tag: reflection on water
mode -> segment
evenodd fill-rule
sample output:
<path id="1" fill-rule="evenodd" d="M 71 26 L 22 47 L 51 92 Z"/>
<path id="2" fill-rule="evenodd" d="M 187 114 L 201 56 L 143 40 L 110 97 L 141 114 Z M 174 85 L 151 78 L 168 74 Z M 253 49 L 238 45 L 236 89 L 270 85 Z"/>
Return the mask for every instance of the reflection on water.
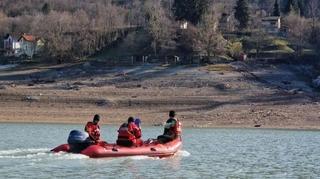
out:
<path id="1" fill-rule="evenodd" d="M 314 131 L 263 130 L 233 129 L 185 129 L 183 136 L 183 149 L 177 153 L 174 157 L 163 159 L 140 156 L 117 158 L 91 159 L 82 155 L 62 153 L 55 154 L 48 151 L 54 147 L 65 142 L 69 132 L 74 129 L 83 129 L 81 125 L 11 124 L 0 124 L 0 168 L 1 178 L 20 178 L 24 177 L 31 178 L 85 178 L 89 176 L 93 178 L 164 178 L 258 178 L 318 178 L 320 174 L 320 157 L 319 153 L 320 143 L 320 132 Z M 104 139 L 110 142 L 115 141 L 117 127 L 103 126 L 102 130 Z M 153 138 L 162 132 L 162 127 L 143 127 L 143 139 Z"/>

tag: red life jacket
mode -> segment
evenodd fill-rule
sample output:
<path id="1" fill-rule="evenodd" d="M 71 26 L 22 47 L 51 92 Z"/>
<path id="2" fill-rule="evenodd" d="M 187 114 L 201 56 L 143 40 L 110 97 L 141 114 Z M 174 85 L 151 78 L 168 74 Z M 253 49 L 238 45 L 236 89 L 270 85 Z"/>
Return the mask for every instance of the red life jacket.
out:
<path id="1" fill-rule="evenodd" d="M 133 132 L 133 134 L 137 140 L 138 139 L 141 138 L 141 130 L 136 124 L 132 122 L 133 123 L 129 123 L 128 128 L 128 129 L 132 134 Z"/>
<path id="2" fill-rule="evenodd" d="M 130 141 L 134 144 L 136 144 L 136 139 L 139 139 L 141 136 L 141 130 L 133 123 L 128 123 L 130 124 L 125 124 L 121 125 L 118 131 L 118 140 L 129 141 Z"/>
<path id="3" fill-rule="evenodd" d="M 94 122 L 88 122 L 85 127 L 85 131 L 88 132 L 89 135 L 91 139 L 96 141 L 100 139 L 100 126 L 97 124 L 92 123 Z"/>
<path id="4" fill-rule="evenodd" d="M 169 129 L 169 133 L 171 133 L 175 135 L 175 138 L 179 137 L 180 135 L 181 137 L 182 130 L 182 126 L 181 122 L 177 119 L 175 119 L 176 121 L 175 125 L 170 128 Z"/>
<path id="5" fill-rule="evenodd" d="M 181 136 L 182 132 L 182 124 L 178 119 L 175 127 L 176 134 L 179 136 Z"/>

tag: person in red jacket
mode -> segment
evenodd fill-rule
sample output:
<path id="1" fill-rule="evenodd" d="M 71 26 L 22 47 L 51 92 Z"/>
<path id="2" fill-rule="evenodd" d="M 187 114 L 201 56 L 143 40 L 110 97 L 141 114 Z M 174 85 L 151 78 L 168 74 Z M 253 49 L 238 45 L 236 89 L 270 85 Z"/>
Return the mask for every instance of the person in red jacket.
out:
<path id="1" fill-rule="evenodd" d="M 141 134 L 141 129 L 134 123 L 134 119 L 133 117 L 129 117 L 128 119 L 128 123 L 125 123 L 121 125 L 118 131 L 118 135 L 117 144 L 123 146 L 131 147 L 132 146 L 138 146 L 142 145 Z"/>
<path id="2" fill-rule="evenodd" d="M 100 128 L 99 124 L 98 124 L 100 120 L 100 117 L 97 113 L 94 117 L 92 122 L 87 122 L 86 126 L 85 127 L 85 131 L 88 133 L 91 140 L 96 143 L 99 142 L 100 138 Z"/>
<path id="3" fill-rule="evenodd" d="M 164 134 L 159 136 L 158 136 L 157 140 L 158 138 L 159 143 L 166 143 L 176 139 L 180 137 L 182 132 L 181 125 L 180 121 L 176 118 L 175 119 L 176 114 L 175 111 L 170 111 L 169 114 L 169 118 L 166 122 L 165 126 L 164 127 Z"/>

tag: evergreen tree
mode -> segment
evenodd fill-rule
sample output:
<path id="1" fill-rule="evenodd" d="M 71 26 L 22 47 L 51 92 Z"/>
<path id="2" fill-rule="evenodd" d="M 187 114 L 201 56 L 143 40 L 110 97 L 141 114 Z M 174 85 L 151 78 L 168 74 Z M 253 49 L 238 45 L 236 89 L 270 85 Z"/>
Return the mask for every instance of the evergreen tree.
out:
<path id="1" fill-rule="evenodd" d="M 273 12 L 273 16 L 280 16 L 280 10 L 278 0 L 275 0 L 275 2 Z"/>
<path id="2" fill-rule="evenodd" d="M 301 0 L 297 2 L 297 4 L 299 11 L 299 15 L 301 16 L 305 16 L 306 14 L 305 10 L 306 12 L 306 5 L 304 0 Z"/>
<path id="3" fill-rule="evenodd" d="M 186 20 L 196 25 L 200 20 L 202 15 L 203 15 L 209 6 L 209 0 L 175 0 L 173 6 L 173 11 L 175 16 L 177 20 Z"/>
<path id="4" fill-rule="evenodd" d="M 286 14 L 289 14 L 292 10 L 292 6 L 293 0 L 288 0 L 283 11 L 285 15 Z"/>
<path id="5" fill-rule="evenodd" d="M 293 11 L 298 14 L 300 14 L 300 10 L 298 1 L 296 0 L 288 0 L 286 5 L 284 9 L 284 13 L 287 14 L 291 13 Z"/>
<path id="6" fill-rule="evenodd" d="M 45 3 L 42 8 L 43 15 L 44 14 L 46 15 L 50 13 L 51 9 L 49 4 L 47 3 Z"/>
<path id="7" fill-rule="evenodd" d="M 249 19 L 250 18 L 249 13 L 249 9 L 247 0 L 238 0 L 236 4 L 235 11 L 235 17 L 239 23 L 239 29 L 242 30 L 248 27 Z"/>

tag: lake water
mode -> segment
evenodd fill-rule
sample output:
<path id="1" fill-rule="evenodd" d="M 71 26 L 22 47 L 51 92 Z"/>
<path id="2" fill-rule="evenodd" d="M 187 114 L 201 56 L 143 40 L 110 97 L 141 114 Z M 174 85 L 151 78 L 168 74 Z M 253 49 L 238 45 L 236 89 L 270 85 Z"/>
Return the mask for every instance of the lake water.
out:
<path id="1" fill-rule="evenodd" d="M 183 138 L 183 148 L 176 156 L 166 159 L 149 158 L 140 156 L 134 157 L 103 159 L 91 159 L 81 155 L 60 153 L 56 154 L 50 153 L 49 150 L 65 142 L 69 132 L 73 129 L 83 130 L 83 126 L 79 125 L 25 124 L 0 124 L 0 178 L 117 178 L 320 178 L 320 131 L 314 131 L 266 130 L 256 129 L 196 129 L 190 128 L 184 129 Z M 115 142 L 117 126 L 102 126 L 103 138 L 110 142 Z M 144 139 L 155 137 L 162 132 L 162 127 L 144 127 L 143 132 Z"/>
<path id="2" fill-rule="evenodd" d="M 5 70 L 16 67 L 18 65 L 12 64 L 8 65 L 0 65 L 0 70 Z"/>

